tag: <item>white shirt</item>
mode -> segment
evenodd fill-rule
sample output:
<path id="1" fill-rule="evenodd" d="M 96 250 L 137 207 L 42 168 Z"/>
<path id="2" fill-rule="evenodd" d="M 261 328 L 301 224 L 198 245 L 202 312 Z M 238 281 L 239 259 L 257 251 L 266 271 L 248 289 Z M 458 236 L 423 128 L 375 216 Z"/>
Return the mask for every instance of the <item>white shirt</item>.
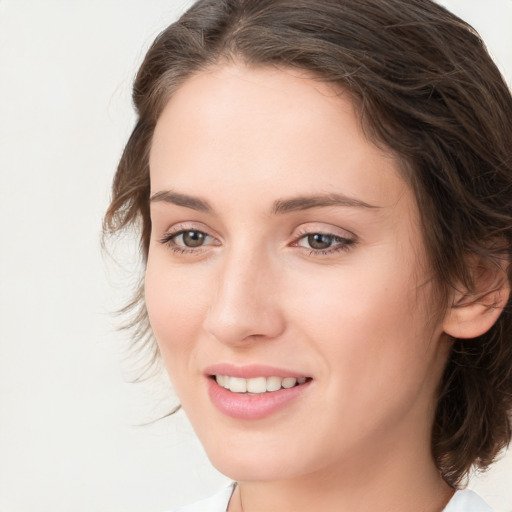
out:
<path id="1" fill-rule="evenodd" d="M 493 512 L 493 509 L 487 505 L 483 499 L 474 492 L 470 490 L 458 490 L 442 512 Z M 214 496 L 187 506 L 177 508 L 170 512 L 226 512 L 229 501 L 234 490 L 235 484 L 233 483 Z"/>

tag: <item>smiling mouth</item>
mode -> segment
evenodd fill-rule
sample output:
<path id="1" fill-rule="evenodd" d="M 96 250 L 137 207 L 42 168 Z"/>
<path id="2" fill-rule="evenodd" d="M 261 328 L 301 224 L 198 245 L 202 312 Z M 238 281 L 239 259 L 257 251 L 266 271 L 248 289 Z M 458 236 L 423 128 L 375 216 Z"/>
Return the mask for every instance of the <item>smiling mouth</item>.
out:
<path id="1" fill-rule="evenodd" d="M 311 380 L 309 377 L 287 377 L 283 378 L 275 376 L 267 377 L 258 377 L 246 379 L 244 378 L 225 375 L 212 375 L 211 378 L 215 380 L 218 385 L 234 393 L 250 395 L 254 395 L 274 392 L 283 389 L 288 389 L 302 385 Z"/>

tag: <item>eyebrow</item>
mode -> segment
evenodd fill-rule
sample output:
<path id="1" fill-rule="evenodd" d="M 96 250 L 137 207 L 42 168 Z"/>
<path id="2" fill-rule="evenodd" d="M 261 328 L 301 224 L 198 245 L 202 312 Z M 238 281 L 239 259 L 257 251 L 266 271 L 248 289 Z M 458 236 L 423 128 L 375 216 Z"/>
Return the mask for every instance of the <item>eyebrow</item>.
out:
<path id="1" fill-rule="evenodd" d="M 150 202 L 165 202 L 179 206 L 190 208 L 199 211 L 207 213 L 212 212 L 212 208 L 206 201 L 196 197 L 171 191 L 161 191 L 154 194 L 150 197 Z"/>
<path id="2" fill-rule="evenodd" d="M 334 193 L 329 194 L 308 196 L 302 196 L 294 198 L 277 200 L 272 209 L 272 213 L 279 214 L 308 209 L 333 206 L 338 206 L 362 208 L 373 209 L 377 209 L 381 207 L 372 205 L 360 200 L 342 194 Z"/>
<path id="3" fill-rule="evenodd" d="M 279 199 L 274 202 L 271 212 L 274 214 L 283 214 L 295 211 L 334 206 L 352 207 L 370 209 L 378 209 L 381 207 L 372 205 L 360 200 L 341 194 L 335 193 L 327 194 L 307 196 L 301 196 L 288 199 Z M 213 209 L 208 202 L 198 197 L 188 195 L 168 190 L 157 192 L 150 197 L 150 202 L 165 202 L 176 205 L 207 213 L 212 213 Z"/>

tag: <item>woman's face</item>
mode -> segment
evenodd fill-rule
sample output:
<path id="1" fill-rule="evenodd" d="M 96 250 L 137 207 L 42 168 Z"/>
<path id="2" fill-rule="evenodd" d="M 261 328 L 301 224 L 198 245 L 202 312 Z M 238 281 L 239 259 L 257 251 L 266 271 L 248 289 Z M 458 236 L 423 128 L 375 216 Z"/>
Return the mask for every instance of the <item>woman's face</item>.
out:
<path id="1" fill-rule="evenodd" d="M 160 351 L 181 403 L 215 467 L 236 480 L 277 480 L 349 467 L 370 472 L 372 463 L 390 465 L 400 457 L 428 457 L 436 389 L 449 349 L 433 311 L 434 292 L 420 231 L 419 214 L 412 192 L 399 175 L 397 161 L 365 139 L 349 96 L 299 71 L 233 65 L 211 69 L 190 79 L 175 93 L 158 121 L 150 156 L 152 233 L 146 276 L 146 299 L 150 320 Z"/>

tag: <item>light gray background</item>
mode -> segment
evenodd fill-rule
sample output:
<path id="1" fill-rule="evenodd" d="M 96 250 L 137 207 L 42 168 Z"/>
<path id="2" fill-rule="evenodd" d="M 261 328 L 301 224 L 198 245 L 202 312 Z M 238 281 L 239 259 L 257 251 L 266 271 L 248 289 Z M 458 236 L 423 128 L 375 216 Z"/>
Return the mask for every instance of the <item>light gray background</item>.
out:
<path id="1" fill-rule="evenodd" d="M 164 412 L 174 398 L 162 383 L 126 384 L 131 365 L 122 361 L 126 353 L 124 337 L 115 331 L 116 320 L 109 314 L 122 304 L 135 275 L 129 243 L 122 242 L 117 264 L 101 254 L 99 240 L 102 214 L 108 202 L 110 182 L 121 150 L 134 121 L 130 105 L 130 85 L 136 69 L 153 37 L 191 3 L 180 0 L 0 0 L 0 397 L 0 512 L 56 511 L 158 512 L 212 493 L 227 480 L 211 468 L 182 413 L 149 427 L 136 426 Z M 512 84 L 512 0 L 447 0 L 443 2 L 479 29 L 508 80 Z M 512 512 L 512 452 L 486 476 L 470 481 L 493 505 Z"/>

